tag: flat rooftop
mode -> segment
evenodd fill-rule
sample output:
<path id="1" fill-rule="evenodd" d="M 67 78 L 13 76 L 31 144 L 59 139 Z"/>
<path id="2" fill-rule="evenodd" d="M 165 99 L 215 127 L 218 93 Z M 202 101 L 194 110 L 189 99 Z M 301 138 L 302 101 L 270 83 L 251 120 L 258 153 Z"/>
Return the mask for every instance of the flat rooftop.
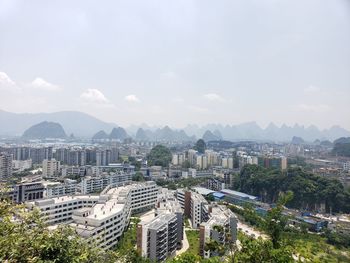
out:
<path id="1" fill-rule="evenodd" d="M 207 195 L 212 194 L 216 191 L 213 191 L 209 189 L 202 187 L 194 187 L 192 188 L 195 192 L 196 190 L 199 194 L 207 196 Z"/>
<path id="2" fill-rule="evenodd" d="M 229 189 L 222 189 L 220 192 L 228 195 L 237 196 L 244 199 L 257 200 L 258 198 L 258 197 L 250 195 L 249 195 L 245 193 L 240 192 Z"/>

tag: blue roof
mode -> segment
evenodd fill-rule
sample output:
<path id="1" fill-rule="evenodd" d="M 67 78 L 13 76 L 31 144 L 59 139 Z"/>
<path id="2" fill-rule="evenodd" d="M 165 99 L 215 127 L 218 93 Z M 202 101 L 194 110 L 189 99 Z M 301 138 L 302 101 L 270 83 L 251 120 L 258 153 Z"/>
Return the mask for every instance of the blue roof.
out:
<path id="1" fill-rule="evenodd" d="M 222 198 L 226 195 L 224 194 L 219 192 L 215 192 L 214 194 L 213 192 L 213 196 L 217 198 Z"/>
<path id="2" fill-rule="evenodd" d="M 240 192 L 228 189 L 222 189 L 221 192 L 227 195 L 237 196 L 241 198 L 253 200 L 257 200 L 258 198 L 258 197 L 250 195 L 249 195 L 245 193 Z"/>

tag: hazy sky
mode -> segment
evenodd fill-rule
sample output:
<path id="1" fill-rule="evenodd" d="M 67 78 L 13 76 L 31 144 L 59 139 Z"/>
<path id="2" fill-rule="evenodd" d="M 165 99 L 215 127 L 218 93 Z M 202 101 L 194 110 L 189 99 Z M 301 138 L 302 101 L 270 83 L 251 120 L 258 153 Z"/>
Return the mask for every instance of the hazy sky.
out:
<path id="1" fill-rule="evenodd" d="M 254 120 L 263 126 L 272 121 L 279 125 L 283 123 L 291 124 L 298 123 L 306 125 L 315 124 L 322 128 L 338 124 L 350 130 L 350 0 L 235 0 L 206 1 L 179 0 L 71 1 L 30 1 L 0 0 L 0 109 L 15 112 L 50 112 L 64 110 L 77 110 L 89 113 L 103 120 L 114 122 L 123 126 L 143 123 L 181 127 L 189 123 L 205 124 L 210 123 L 235 124 Z"/>

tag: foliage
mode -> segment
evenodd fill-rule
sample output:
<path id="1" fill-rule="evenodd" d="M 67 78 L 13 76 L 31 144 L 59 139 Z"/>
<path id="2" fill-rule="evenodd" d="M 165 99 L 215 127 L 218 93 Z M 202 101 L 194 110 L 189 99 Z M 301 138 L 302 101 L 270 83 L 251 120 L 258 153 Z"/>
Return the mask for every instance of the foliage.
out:
<path id="1" fill-rule="evenodd" d="M 124 255 L 129 253 L 129 251 L 134 249 L 136 243 L 137 229 L 137 225 L 140 221 L 140 219 L 138 218 L 132 218 L 127 230 L 123 233 L 122 237 L 118 243 L 116 249 L 117 253 L 120 255 Z"/>
<path id="2" fill-rule="evenodd" d="M 206 148 L 206 144 L 204 140 L 203 139 L 199 139 L 196 143 L 194 147 L 194 149 L 198 151 L 199 153 L 203 154 L 205 152 Z"/>
<path id="3" fill-rule="evenodd" d="M 175 258 L 167 260 L 167 263 L 196 263 L 200 261 L 200 256 L 189 253 L 185 253 Z"/>
<path id="4" fill-rule="evenodd" d="M 142 165 L 143 164 L 134 157 L 130 156 L 128 156 L 128 161 L 130 164 L 135 166 L 135 170 L 138 171 L 139 171 Z"/>
<path id="5" fill-rule="evenodd" d="M 213 194 L 210 194 L 206 196 L 205 199 L 210 202 L 214 202 L 215 200 L 215 196 L 214 198 Z"/>
<path id="6" fill-rule="evenodd" d="M 334 155 L 350 157 L 350 143 L 336 143 L 332 151 L 332 152 Z"/>
<path id="7" fill-rule="evenodd" d="M 306 233 L 302 233 L 294 231 L 284 232 L 282 236 L 286 244 L 293 247 L 293 253 L 299 256 L 299 258 L 304 258 L 306 262 L 325 263 L 346 262 L 350 262 L 350 249 L 342 248 L 338 248 L 328 244 L 326 238 L 316 234 Z"/>
<path id="8" fill-rule="evenodd" d="M 338 247 L 350 247 L 350 235 L 332 231 L 328 230 L 326 230 L 325 235 L 327 242 L 328 243 L 334 245 Z"/>
<path id="9" fill-rule="evenodd" d="M 140 172 L 136 172 L 135 175 L 132 176 L 132 181 L 145 181 L 143 174 Z"/>
<path id="10" fill-rule="evenodd" d="M 289 246 L 284 246 L 278 249 L 274 248 L 272 243 L 270 240 L 256 239 L 250 238 L 245 236 L 241 237 L 241 249 L 235 252 L 234 261 L 235 262 L 263 263 L 283 263 L 294 262 L 292 255 L 292 248 Z"/>
<path id="11" fill-rule="evenodd" d="M 268 234 L 270 235 L 273 246 L 276 249 L 280 248 L 281 244 L 281 236 L 287 224 L 288 218 L 282 214 L 284 207 L 285 204 L 290 201 L 293 197 L 293 193 L 291 192 L 287 192 L 286 194 L 282 194 L 279 198 L 276 207 L 273 208 L 269 211 L 268 212 L 266 220 L 266 224 L 265 228 Z"/>
<path id="12" fill-rule="evenodd" d="M 199 247 L 200 249 L 199 240 L 199 231 L 193 230 L 186 230 L 186 233 L 189 244 L 189 249 L 185 252 L 187 253 L 195 255 L 199 255 Z"/>
<path id="13" fill-rule="evenodd" d="M 156 181 L 157 185 L 174 190 L 175 190 L 178 188 L 189 188 L 195 186 L 204 182 L 207 181 L 208 177 L 199 177 L 197 178 L 182 178 L 178 180 L 168 180 L 160 179 Z"/>
<path id="14" fill-rule="evenodd" d="M 312 210 L 320 206 L 320 204 L 325 203 L 328 211 L 341 212 L 350 213 L 350 192 L 346 190 L 339 180 L 318 176 L 312 173 L 306 172 L 300 168 L 289 168 L 286 174 L 284 174 L 278 170 L 268 169 L 255 165 L 246 165 L 235 179 L 234 188 L 243 192 L 261 197 L 262 201 L 270 203 L 276 202 L 281 192 L 293 191 L 295 197 L 286 204 L 292 208 Z"/>
<path id="15" fill-rule="evenodd" d="M 230 205 L 228 206 L 231 211 L 238 215 L 242 216 L 244 221 L 248 223 L 249 225 L 256 226 L 260 228 L 263 228 L 264 224 L 264 219 L 257 214 L 251 205 L 248 204 L 247 203 L 243 209 L 238 207 L 234 205 Z"/>
<path id="16" fill-rule="evenodd" d="M 152 148 L 150 153 L 147 157 L 147 158 L 149 165 L 153 165 L 165 167 L 169 167 L 168 166 L 172 159 L 172 155 L 170 150 L 166 147 L 162 145 L 158 145 L 153 148 Z"/>
<path id="17" fill-rule="evenodd" d="M 6 200 L 1 200 L 0 205 L 0 261 L 5 262 L 69 262 L 116 262 L 116 255 L 112 252 L 107 252 L 98 248 L 93 244 L 88 244 L 85 240 L 80 238 L 71 228 L 63 225 L 54 230 L 48 230 L 38 211 L 36 210 L 28 211 L 22 206 L 14 204 Z"/>

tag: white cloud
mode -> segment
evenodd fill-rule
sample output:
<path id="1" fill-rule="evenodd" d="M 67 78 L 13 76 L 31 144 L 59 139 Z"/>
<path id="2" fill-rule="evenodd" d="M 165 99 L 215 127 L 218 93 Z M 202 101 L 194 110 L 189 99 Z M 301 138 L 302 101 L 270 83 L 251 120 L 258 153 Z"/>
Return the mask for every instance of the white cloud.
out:
<path id="1" fill-rule="evenodd" d="M 0 72 L 0 87 L 3 86 L 15 86 L 15 82 L 11 80 L 11 78 L 4 72 Z"/>
<path id="2" fill-rule="evenodd" d="M 202 96 L 207 100 L 212 101 L 216 101 L 221 102 L 225 101 L 225 99 L 219 95 L 215 93 L 209 93 Z"/>
<path id="3" fill-rule="evenodd" d="M 322 90 L 320 88 L 316 86 L 311 85 L 309 86 L 304 89 L 304 93 L 311 94 L 318 93 Z"/>
<path id="4" fill-rule="evenodd" d="M 129 94 L 131 95 L 127 95 L 124 99 L 128 102 L 136 103 L 140 102 L 139 98 L 135 95 L 133 94 Z"/>
<path id="5" fill-rule="evenodd" d="M 300 111 L 311 112 L 320 113 L 327 112 L 331 110 L 331 107 L 329 105 L 323 104 L 312 105 L 308 104 L 300 104 L 295 106 L 296 110 Z"/>
<path id="6" fill-rule="evenodd" d="M 57 91 L 62 90 L 60 89 L 62 88 L 57 85 L 50 83 L 47 81 L 39 77 L 32 81 L 33 82 L 29 85 L 33 88 L 41 90 L 50 91 Z"/>
<path id="7" fill-rule="evenodd" d="M 100 105 L 108 105 L 113 106 L 101 91 L 97 89 L 88 89 L 80 95 L 80 98 L 85 102 Z"/>

